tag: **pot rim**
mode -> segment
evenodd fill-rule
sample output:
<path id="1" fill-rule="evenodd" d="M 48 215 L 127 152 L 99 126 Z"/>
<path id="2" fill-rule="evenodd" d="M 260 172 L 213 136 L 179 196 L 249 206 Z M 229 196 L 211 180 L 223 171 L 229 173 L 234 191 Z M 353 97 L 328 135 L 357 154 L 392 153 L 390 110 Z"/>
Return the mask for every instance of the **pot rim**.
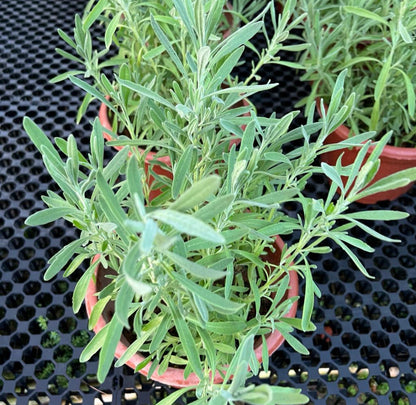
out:
<path id="1" fill-rule="evenodd" d="M 388 158 L 406 160 L 416 160 L 416 147 L 405 147 L 390 145 L 385 145 L 381 154 Z M 331 133 L 336 135 L 340 141 L 348 139 L 351 131 L 346 125 L 342 124 Z M 322 99 L 317 99 L 316 105 L 318 113 L 322 117 L 320 106 L 320 100 Z M 376 145 L 371 145 L 369 151 L 371 151 Z M 329 107 L 324 103 L 325 111 Z M 370 141 L 374 144 L 376 142 Z"/>

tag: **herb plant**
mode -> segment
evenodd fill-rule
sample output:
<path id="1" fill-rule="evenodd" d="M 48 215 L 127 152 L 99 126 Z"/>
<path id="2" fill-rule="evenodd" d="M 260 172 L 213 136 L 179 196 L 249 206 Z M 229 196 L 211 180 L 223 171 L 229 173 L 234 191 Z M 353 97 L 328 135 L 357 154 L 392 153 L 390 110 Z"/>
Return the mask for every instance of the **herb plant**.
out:
<path id="1" fill-rule="evenodd" d="M 379 139 L 389 131 L 394 131 L 390 142 L 396 146 L 416 146 L 415 98 L 416 74 L 416 43 L 414 37 L 416 26 L 416 0 L 391 0 L 383 1 L 343 0 L 339 1 L 327 0 L 318 2 L 307 0 L 301 0 L 298 5 L 299 12 L 307 12 L 302 24 L 304 41 L 311 45 L 302 54 L 299 61 L 305 71 L 302 79 L 311 83 L 311 93 L 305 102 L 309 105 L 317 98 L 322 98 L 327 104 L 338 74 L 344 69 L 348 71 L 345 87 L 345 97 L 354 92 L 356 96 L 356 103 L 352 114 L 347 123 L 353 134 L 365 131 L 376 131 L 374 139 Z"/>
<path id="2" fill-rule="evenodd" d="M 158 366 L 162 372 L 169 364 L 184 365 L 184 376 L 195 373 L 199 380 L 196 404 L 231 404 L 239 400 L 256 405 L 261 397 L 264 404 L 305 403 L 308 399 L 297 391 L 281 387 L 255 386 L 244 387 L 247 376 L 259 372 L 259 364 L 253 356 L 253 338 L 264 340 L 268 333 L 278 329 L 296 351 L 307 353 L 306 348 L 290 334 L 296 328 L 306 331 L 315 329 L 311 321 L 314 298 L 320 290 L 313 280 L 313 267 L 308 260 L 309 253 L 329 253 L 327 242 L 330 238 L 344 249 L 362 272 L 367 273 L 350 246 L 372 251 L 371 246 L 347 234 L 349 229 L 358 226 L 377 238 L 392 241 L 362 223 L 362 219 L 398 219 L 406 217 L 405 213 L 383 210 L 347 214 L 348 205 L 361 197 L 416 178 L 416 169 L 394 175 L 367 187 L 377 169 L 378 155 L 389 136 L 384 137 L 360 170 L 365 154 L 370 145 L 366 143 L 355 163 L 349 167 L 323 165 L 314 167 L 315 157 L 329 149 L 361 144 L 373 134 L 368 133 L 346 140 L 340 145 L 325 146 L 322 141 L 351 113 L 352 97 L 345 106 L 340 106 L 345 73 L 338 79 L 330 107 L 319 123 L 311 119 L 302 127 L 289 130 L 296 113 L 291 113 L 280 119 L 259 117 L 252 109 L 249 117 L 236 117 L 226 125 L 214 122 L 207 137 L 218 140 L 210 150 L 197 144 L 178 161 L 172 161 L 172 181 L 157 199 L 150 200 L 143 167 L 133 145 L 120 150 L 106 166 L 103 162 L 104 142 L 99 122 L 95 121 L 90 143 L 90 152 L 87 158 L 78 151 L 74 137 L 55 139 L 57 147 L 66 156 L 64 160 L 43 132 L 28 117 L 24 121 L 25 129 L 43 157 L 45 165 L 63 193 L 49 191 L 43 200 L 49 208 L 33 214 L 25 223 L 36 227 L 62 217 L 80 229 L 80 237 L 66 246 L 51 259 L 44 277 L 49 280 L 65 267 L 65 276 L 72 274 L 84 260 L 91 263 L 78 282 L 73 295 L 74 312 L 78 311 L 97 266 L 113 269 L 109 286 L 100 292 L 90 320 L 92 327 L 108 301 L 115 302 L 115 313 L 108 325 L 95 336 L 84 351 L 81 360 L 86 361 L 101 348 L 97 379 L 102 381 L 111 366 L 115 349 L 124 328 L 133 329 L 136 338 L 117 364 L 122 365 L 136 350 L 145 353 L 146 361 L 153 361 L 149 378 Z M 306 280 L 303 312 L 300 319 L 283 317 L 295 300 L 282 298 L 288 288 L 288 270 L 295 271 Z M 302 192 L 310 175 L 324 172 L 333 182 L 325 201 L 307 197 Z M 280 264 L 269 263 L 264 253 L 273 248 L 273 236 L 289 234 L 299 232 L 299 240 L 283 249 Z M 288 200 L 302 205 L 303 215 L 296 218 L 287 216 L 280 206 Z M 239 147 L 223 147 L 222 139 L 230 136 L 230 125 L 241 139 Z M 283 145 L 300 138 L 304 143 L 284 154 Z M 162 404 L 170 404 L 189 387 L 166 399 Z M 213 381 L 217 373 L 223 377 L 222 385 Z M 345 186 L 341 181 L 341 174 L 349 178 Z M 267 353 L 263 352 L 263 364 L 267 368 Z M 337 187 L 341 190 L 339 198 L 334 199 Z M 262 302 L 270 303 L 265 310 Z M 237 123 L 246 125 L 244 131 Z"/>
<path id="3" fill-rule="evenodd" d="M 69 276 L 84 262 L 89 263 L 73 292 L 73 309 L 79 311 L 95 271 L 106 272 L 109 285 L 98 293 L 98 301 L 91 314 L 89 327 L 93 327 L 107 304 L 114 303 L 114 315 L 83 351 L 81 360 L 86 361 L 100 349 L 97 379 L 102 382 L 112 365 L 115 349 L 125 328 L 133 332 L 130 347 L 116 363 L 121 366 L 137 351 L 145 357 L 138 370 L 150 364 L 149 378 L 173 366 L 183 366 L 184 376 L 195 375 L 200 384 L 180 390 L 162 401 L 161 405 L 171 404 L 187 390 L 196 389 L 196 404 L 227 405 L 242 401 L 249 404 L 302 404 L 309 400 L 298 391 L 282 387 L 246 386 L 247 377 L 259 373 L 259 363 L 254 354 L 254 340 L 264 342 L 270 332 L 279 331 L 293 348 L 303 354 L 308 350 L 291 334 L 295 328 L 307 331 L 315 329 L 311 321 L 314 297 L 321 294 L 313 279 L 313 268 L 308 259 L 309 253 L 322 254 L 330 252 L 328 241 L 333 240 L 347 253 L 362 272 L 368 274 L 351 247 L 372 251 L 370 246 L 347 233 L 355 225 L 377 238 L 392 241 L 365 225 L 362 219 L 403 219 L 407 214 L 388 210 L 348 213 L 349 204 L 367 195 L 406 184 L 416 178 L 416 169 L 410 169 L 368 186 L 378 168 L 378 156 L 392 133 L 385 134 L 364 163 L 373 132 L 366 132 L 335 145 L 324 145 L 325 138 L 350 116 L 354 103 L 354 93 L 343 99 L 345 71 L 336 79 L 329 107 L 319 122 L 313 121 L 314 103 L 309 108 L 307 121 L 303 127 L 293 128 L 296 111 L 279 118 L 258 116 L 253 106 L 235 107 L 240 100 L 257 92 L 271 88 L 276 84 L 257 84 L 259 67 L 269 63 L 283 63 L 277 55 L 281 49 L 298 50 L 305 46 L 285 45 L 282 41 L 289 37 L 288 27 L 297 24 L 302 16 L 288 23 L 295 1 L 288 1 L 282 15 L 277 19 L 271 4 L 260 14 L 223 40 L 218 35 L 223 3 L 199 0 L 166 2 L 139 21 L 143 42 L 123 38 L 121 34 L 129 35 L 127 8 L 118 13 L 104 9 L 109 5 L 143 5 L 129 1 L 101 0 L 83 18 L 77 17 L 73 40 L 61 32 L 61 37 L 86 60 L 87 71 L 94 81 L 92 85 L 76 77 L 77 71 L 65 75 L 89 93 L 81 111 L 93 96 L 106 104 L 116 117 L 111 145 L 124 146 L 104 165 L 103 129 L 98 120 L 94 120 L 88 156 L 81 155 L 74 136 L 55 139 L 55 146 L 35 123 L 26 117 L 24 127 L 43 158 L 45 166 L 62 192 L 49 191 L 43 199 L 48 208 L 31 215 L 25 223 L 36 227 L 62 217 L 80 230 L 80 236 L 51 258 L 45 277 L 47 281 L 64 269 L 64 276 Z M 259 61 L 244 80 L 231 77 L 252 37 L 260 32 L 264 34 L 267 47 L 257 51 Z M 154 199 L 151 193 L 154 186 L 147 181 L 143 152 L 137 147 L 156 147 L 159 155 L 169 155 L 168 176 L 157 174 L 153 168 L 157 161 L 150 162 L 150 170 L 162 192 Z M 351 166 L 315 165 L 316 157 L 322 153 L 349 146 L 362 146 L 357 159 Z M 284 317 L 298 297 L 286 298 L 290 270 L 305 278 L 304 306 L 300 318 Z M 324 174 L 333 181 L 325 201 L 306 197 L 303 192 L 309 178 L 316 173 Z M 93 53 L 89 28 L 101 16 L 106 16 L 105 50 Z M 289 235 L 295 232 L 299 235 L 297 241 L 283 248 L 280 261 L 272 263 L 266 253 L 275 251 L 275 235 Z M 130 57 L 138 55 L 136 47 L 144 53 L 153 52 L 147 61 L 164 79 L 143 74 Z M 113 41 L 122 43 L 123 62 L 111 59 L 99 64 Z M 281 207 L 288 201 L 302 206 L 302 215 L 292 219 Z M 264 28 L 264 16 L 270 10 L 274 32 L 270 37 Z M 112 64 L 117 66 L 110 81 L 100 70 Z M 267 369 L 268 355 L 265 348 L 262 353 L 263 367 Z M 127 131 L 126 136 L 117 136 L 119 122 Z M 293 141 L 301 141 L 297 146 L 288 146 Z M 180 37 L 171 36 L 177 30 Z"/>
<path id="4" fill-rule="evenodd" d="M 245 0 L 240 0 L 230 9 L 225 1 L 197 0 L 180 1 L 176 0 L 141 2 L 129 0 L 101 0 L 92 9 L 88 9 L 83 18 L 76 16 L 73 40 L 69 35 L 59 30 L 60 37 L 75 51 L 76 56 L 58 49 L 59 54 L 80 64 L 80 70 L 66 72 L 55 78 L 55 82 L 68 78 L 87 93 L 80 108 L 79 119 L 92 99 L 96 98 L 106 105 L 112 117 L 112 137 L 123 135 L 140 142 L 144 148 L 150 143 L 157 151 L 167 129 L 161 126 L 167 119 L 161 115 L 157 106 L 163 97 L 164 106 L 174 106 L 174 113 L 184 118 L 191 116 L 205 123 L 235 107 L 238 101 L 259 91 L 271 88 L 272 84 L 259 85 L 259 71 L 262 66 L 271 63 L 284 63 L 277 54 L 283 50 L 290 51 L 304 49 L 303 45 L 294 46 L 283 43 L 299 20 L 289 21 L 296 1 L 287 2 L 284 12 L 277 17 L 272 1 L 254 5 Z M 252 66 L 251 73 L 244 80 L 235 75 L 235 68 L 244 62 L 243 53 L 245 46 L 249 46 L 258 56 L 258 61 Z M 238 22 L 244 15 L 247 23 L 240 27 L 233 23 L 234 28 L 226 38 L 223 33 L 227 26 L 223 16 L 224 10 Z M 104 22 L 105 32 L 103 41 L 92 41 L 91 31 L 100 22 Z M 265 49 L 258 50 L 248 42 L 257 34 L 264 37 Z M 265 29 L 266 14 L 271 16 L 273 31 L 270 35 Z M 81 74 L 86 80 L 79 79 Z M 246 19 L 255 15 L 250 21 Z"/>

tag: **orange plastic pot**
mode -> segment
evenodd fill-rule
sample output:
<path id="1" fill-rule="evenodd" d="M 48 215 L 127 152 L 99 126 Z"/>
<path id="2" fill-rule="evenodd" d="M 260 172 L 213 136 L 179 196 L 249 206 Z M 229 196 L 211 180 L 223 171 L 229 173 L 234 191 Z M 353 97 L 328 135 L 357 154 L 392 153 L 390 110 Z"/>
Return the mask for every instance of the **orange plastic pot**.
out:
<path id="1" fill-rule="evenodd" d="M 184 375 L 184 369 L 171 367 L 168 367 L 164 373 L 159 375 L 156 369 L 152 376 L 152 379 L 161 383 L 177 388 L 196 385 L 199 383 L 199 379 L 195 373 L 191 373 L 185 380 Z M 93 308 L 97 302 L 97 282 L 91 279 L 87 292 L 85 300 L 88 316 L 90 316 Z M 267 336 L 266 341 L 269 356 L 279 348 L 284 341 L 284 337 L 276 330 Z M 284 298 L 289 298 L 298 296 L 299 291 L 298 276 L 296 271 L 290 271 L 289 287 Z M 280 261 L 281 254 L 284 244 L 283 240 L 278 235 L 275 239 L 275 244 L 276 252 L 268 254 L 267 259 L 277 265 Z M 94 332 L 98 333 L 107 323 L 112 316 L 105 310 L 98 320 L 94 328 Z M 120 358 L 127 349 L 129 343 L 123 335 L 116 348 L 115 357 Z M 136 353 L 126 364 L 134 370 L 146 357 L 140 353 Z M 255 344 L 255 354 L 260 363 L 262 359 L 262 349 L 261 338 Z M 295 301 L 286 315 L 286 317 L 295 317 L 297 308 L 297 301 Z M 152 363 L 149 363 L 139 371 L 143 375 L 147 376 Z M 222 382 L 222 376 L 217 372 L 215 376 L 215 383 L 218 384 Z M 97 275 L 99 266 L 96 267 L 96 277 Z M 94 260 L 98 260 L 97 256 Z"/>

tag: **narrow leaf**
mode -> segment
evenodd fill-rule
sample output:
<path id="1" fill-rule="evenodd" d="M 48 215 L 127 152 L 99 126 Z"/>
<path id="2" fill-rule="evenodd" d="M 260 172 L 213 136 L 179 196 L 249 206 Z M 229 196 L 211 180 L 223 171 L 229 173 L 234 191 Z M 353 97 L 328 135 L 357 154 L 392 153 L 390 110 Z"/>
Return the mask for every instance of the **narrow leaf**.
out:
<path id="1" fill-rule="evenodd" d="M 193 145 L 189 145 L 182 154 L 178 161 L 177 165 L 174 166 L 174 173 L 171 190 L 173 199 L 177 199 L 178 196 L 187 180 L 187 175 L 190 170 L 192 160 L 195 154 L 195 148 Z"/>
<path id="2" fill-rule="evenodd" d="M 67 263 L 82 245 L 83 243 L 87 241 L 87 238 L 82 238 L 73 241 L 64 247 L 49 260 L 50 265 L 46 271 L 43 278 L 47 281 L 54 277 Z"/>
<path id="3" fill-rule="evenodd" d="M 52 222 L 60 218 L 64 218 L 65 216 L 69 216 L 74 213 L 77 214 L 78 212 L 76 209 L 68 207 L 62 207 L 57 208 L 48 208 L 37 212 L 33 214 L 26 219 L 25 224 L 31 226 L 37 226 Z"/>
<path id="4" fill-rule="evenodd" d="M 90 12 L 87 17 L 83 22 L 83 29 L 88 30 L 91 26 L 94 23 L 105 8 L 107 6 L 108 0 L 100 0 L 94 7 Z"/>
<path id="5" fill-rule="evenodd" d="M 222 235 L 218 233 L 211 227 L 195 217 L 172 210 L 157 210 L 147 214 L 151 217 L 164 223 L 169 225 L 181 233 L 185 233 L 189 235 L 199 237 L 205 240 L 214 242 L 222 245 L 225 241 Z"/>
<path id="6" fill-rule="evenodd" d="M 105 337 L 100 353 L 97 374 L 97 378 L 100 383 L 103 383 L 112 365 L 116 348 L 120 340 L 123 328 L 123 326 L 115 315 L 111 320 L 109 324 L 109 330 Z"/>
<path id="7" fill-rule="evenodd" d="M 94 271 L 97 265 L 96 263 L 92 263 L 77 282 L 73 294 L 72 298 L 73 302 L 73 310 L 75 314 L 80 310 L 82 303 L 84 299 L 90 282 L 94 273 Z"/>
<path id="8" fill-rule="evenodd" d="M 181 61 L 179 57 L 172 46 L 171 43 L 165 34 L 152 15 L 151 16 L 151 24 L 154 31 L 161 43 L 165 48 L 174 63 L 178 69 L 183 75 L 185 80 L 188 80 L 188 76 L 184 66 Z"/>
<path id="9" fill-rule="evenodd" d="M 110 328 L 110 324 L 106 324 L 100 331 L 96 333 L 96 334 L 83 350 L 80 356 L 80 362 L 86 362 L 97 352 L 102 348 L 105 339 Z"/>
<path id="10" fill-rule="evenodd" d="M 202 287 L 176 272 L 172 272 L 172 276 L 179 281 L 181 285 L 187 289 L 192 293 L 197 295 L 204 301 L 220 313 L 225 314 L 232 314 L 242 309 L 246 305 L 241 303 L 237 303 L 224 298 L 220 295 L 212 292 Z"/>
<path id="11" fill-rule="evenodd" d="M 220 186 L 221 180 L 219 176 L 215 175 L 211 175 L 194 183 L 191 188 L 185 191 L 175 202 L 170 205 L 170 209 L 174 210 L 183 211 L 188 209 L 193 208 L 197 205 L 204 202 L 217 192 Z"/>
<path id="12" fill-rule="evenodd" d="M 178 311 L 177 306 L 168 296 L 166 299 L 172 313 L 174 322 L 182 345 L 192 368 L 199 378 L 203 378 L 203 372 L 201 366 L 201 360 L 197 350 L 195 341 L 192 335 L 188 325 L 182 314 Z"/>
<path id="13" fill-rule="evenodd" d="M 191 261 L 181 256 L 169 251 L 163 251 L 165 252 L 160 252 L 172 260 L 176 264 L 182 268 L 187 272 L 191 273 L 195 277 L 203 279 L 213 279 L 211 280 L 219 279 L 225 277 L 225 272 L 220 271 L 205 267 L 197 263 Z"/>
<path id="14" fill-rule="evenodd" d="M 350 13 L 376 21 L 381 23 L 388 26 L 388 22 L 382 17 L 375 13 L 365 9 L 359 7 L 351 6 L 343 6 L 344 10 Z"/>

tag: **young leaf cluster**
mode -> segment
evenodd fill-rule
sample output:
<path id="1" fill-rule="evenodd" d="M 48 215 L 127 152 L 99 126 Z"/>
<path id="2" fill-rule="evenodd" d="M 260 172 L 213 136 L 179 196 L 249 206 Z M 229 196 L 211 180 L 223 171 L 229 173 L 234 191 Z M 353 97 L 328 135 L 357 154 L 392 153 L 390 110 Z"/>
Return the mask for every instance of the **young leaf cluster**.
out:
<path id="1" fill-rule="evenodd" d="M 146 140 L 153 140 L 152 146 L 157 150 L 165 137 L 165 122 L 174 119 L 197 119 L 200 123 L 220 119 L 230 109 L 236 107 L 241 99 L 263 90 L 269 89 L 276 84 L 259 85 L 259 69 L 267 63 L 284 63 L 277 54 L 283 50 L 291 51 L 300 50 L 301 46 L 294 49 L 283 42 L 290 37 L 290 29 L 298 23 L 289 20 L 295 1 L 288 1 L 282 18 L 276 14 L 273 2 L 262 2 L 262 7 L 249 5 L 247 1 L 236 2 L 236 8 L 223 1 L 202 0 L 192 1 L 170 0 L 166 1 L 100 0 L 95 6 L 89 5 L 83 18 L 76 16 L 73 38 L 59 30 L 60 36 L 72 50 L 73 54 L 57 49 L 61 55 L 79 63 L 80 70 L 66 72 L 53 79 L 54 83 L 68 78 L 87 93 L 79 111 L 78 120 L 82 116 L 91 100 L 97 99 L 106 105 L 110 112 L 114 138 L 123 135 L 135 140 L 140 140 L 142 146 L 146 147 Z M 244 62 L 243 52 L 247 45 L 257 53 L 260 59 L 252 66 L 252 72 L 245 81 L 233 76 L 235 67 Z M 92 41 L 92 29 L 99 23 L 103 24 L 106 32 L 102 41 Z M 265 48 L 259 51 L 248 42 L 256 35 L 264 36 Z M 270 15 L 275 31 L 271 37 L 264 28 L 266 15 Z M 154 103 L 162 100 L 172 110 L 165 117 Z M 244 17 L 247 23 L 239 26 Z M 86 80 L 80 79 L 81 74 Z"/>

